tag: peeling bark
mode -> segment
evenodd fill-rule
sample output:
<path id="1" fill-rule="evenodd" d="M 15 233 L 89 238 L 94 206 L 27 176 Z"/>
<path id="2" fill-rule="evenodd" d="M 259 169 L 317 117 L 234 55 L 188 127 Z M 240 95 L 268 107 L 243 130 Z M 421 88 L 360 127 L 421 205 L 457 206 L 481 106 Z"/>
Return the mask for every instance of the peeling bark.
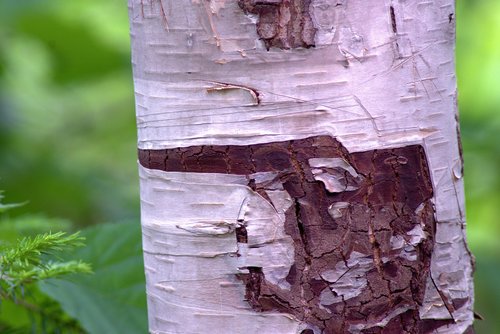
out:
<path id="1" fill-rule="evenodd" d="M 426 333 L 450 321 L 421 321 L 418 310 L 423 301 L 430 269 L 430 261 L 433 248 L 435 224 L 431 199 L 433 193 L 424 151 L 419 145 L 349 154 L 339 142 L 329 137 L 321 136 L 300 140 L 244 146 L 201 146 L 164 150 L 139 150 L 140 163 L 145 167 L 170 172 L 189 172 L 243 174 L 248 180 L 248 186 L 273 205 L 267 193 L 282 187 L 296 203 L 286 211 L 285 231 L 293 240 L 295 255 L 294 263 L 286 277 L 289 287 L 284 289 L 266 280 L 261 267 L 247 267 L 249 273 L 236 275 L 246 284 L 245 298 L 255 311 L 276 311 L 292 314 L 298 319 L 326 334 L 358 332 L 365 333 L 393 333 Z M 335 165 L 325 166 L 320 173 L 331 176 L 340 187 L 336 189 L 329 189 L 325 180 L 318 177 L 318 167 L 326 161 L 336 161 Z M 245 226 L 241 226 L 236 233 L 236 242 L 246 243 L 248 238 Z M 254 174 L 274 172 L 274 179 L 256 180 Z M 453 310 L 460 308 L 468 299 L 454 302 Z M 340 203 L 347 203 L 337 209 L 338 213 L 332 215 L 331 209 Z"/>
<path id="2" fill-rule="evenodd" d="M 267 48 L 275 47 L 283 49 L 288 49 L 302 47 L 306 48 L 313 47 L 316 30 L 311 19 L 310 10 L 311 0 L 268 0 L 264 1 L 252 0 L 238 0 L 238 5 L 247 13 L 258 15 L 257 28 L 257 33 L 264 42 Z"/>
<path id="3" fill-rule="evenodd" d="M 450 0 L 413 1 L 241 0 L 142 1 L 129 0 L 141 185 L 141 212 L 150 333 L 204 333 L 208 330 L 223 334 L 270 333 L 276 334 L 373 333 L 473 333 L 473 259 L 466 245 L 461 151 L 459 140 L 454 63 L 454 2 Z"/>

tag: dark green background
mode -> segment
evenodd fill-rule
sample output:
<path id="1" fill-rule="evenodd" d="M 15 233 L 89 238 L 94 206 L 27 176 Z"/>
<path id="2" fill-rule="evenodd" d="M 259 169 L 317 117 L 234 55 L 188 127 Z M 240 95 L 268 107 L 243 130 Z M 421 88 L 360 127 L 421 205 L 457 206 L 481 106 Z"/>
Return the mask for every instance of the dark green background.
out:
<path id="1" fill-rule="evenodd" d="M 18 216 L 28 212 L 69 219 L 79 228 L 102 222 L 139 221 L 138 181 L 136 159 L 136 135 L 129 45 L 127 5 L 125 0 L 0 0 L 0 189 L 4 189 L 10 202 L 29 200 L 29 204 L 15 212 Z M 462 136 L 464 150 L 469 244 L 477 259 L 476 286 L 476 310 L 487 319 L 476 323 L 477 333 L 500 333 L 500 245 L 500 226 L 497 222 L 500 215 L 500 110 L 500 0 L 459 0 L 457 6 L 457 65 Z"/>

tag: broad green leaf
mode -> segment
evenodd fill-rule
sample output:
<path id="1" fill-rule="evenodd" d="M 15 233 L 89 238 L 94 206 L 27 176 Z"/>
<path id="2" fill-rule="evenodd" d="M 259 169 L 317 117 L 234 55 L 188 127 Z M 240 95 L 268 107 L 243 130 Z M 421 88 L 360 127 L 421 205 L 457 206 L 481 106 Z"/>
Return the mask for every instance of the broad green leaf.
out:
<path id="1" fill-rule="evenodd" d="M 91 334 L 111 333 L 134 334 L 147 332 L 147 317 L 145 287 L 141 246 L 141 232 L 139 223 L 125 223 L 121 224 L 107 224 L 95 226 L 83 231 L 87 246 L 71 253 L 71 257 L 91 263 L 94 275 L 76 275 L 66 280 L 52 279 L 39 284 L 41 290 L 60 303 L 65 312 L 79 321 L 83 327 Z"/>

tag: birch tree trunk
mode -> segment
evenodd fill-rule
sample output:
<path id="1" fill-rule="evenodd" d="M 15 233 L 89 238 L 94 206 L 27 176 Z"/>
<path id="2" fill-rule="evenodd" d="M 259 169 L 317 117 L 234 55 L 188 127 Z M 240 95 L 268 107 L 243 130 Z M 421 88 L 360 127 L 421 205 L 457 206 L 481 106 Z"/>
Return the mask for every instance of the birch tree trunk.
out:
<path id="1" fill-rule="evenodd" d="M 473 311 L 472 259 L 465 238 L 462 168 L 457 117 L 454 59 L 454 2 L 450 0 L 413 1 L 241 0 L 129 0 L 138 132 L 143 237 L 150 333 L 472 333 Z"/>

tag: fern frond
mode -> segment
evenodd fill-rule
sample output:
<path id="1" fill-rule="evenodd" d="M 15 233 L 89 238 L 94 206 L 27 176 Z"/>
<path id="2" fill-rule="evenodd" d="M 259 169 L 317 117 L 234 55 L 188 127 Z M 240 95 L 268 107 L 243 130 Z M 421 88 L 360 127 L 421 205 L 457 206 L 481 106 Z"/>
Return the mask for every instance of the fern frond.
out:
<path id="1" fill-rule="evenodd" d="M 17 245 L 0 251 L 0 293 L 3 289 L 6 295 L 15 298 L 15 292 L 18 287 L 22 289 L 25 285 L 49 278 L 53 278 L 75 273 L 91 273 L 91 268 L 89 264 L 80 261 L 56 262 L 43 260 L 43 255 L 51 255 L 75 247 L 83 246 L 84 238 L 79 235 L 79 232 L 68 235 L 64 232 L 38 234 L 33 237 L 26 237 L 20 240 Z"/>
<path id="2" fill-rule="evenodd" d="M 84 245 L 84 238 L 79 236 L 79 232 L 66 236 L 66 232 L 57 232 L 55 233 L 46 233 L 37 235 L 33 237 L 26 237 L 21 239 L 15 247 L 5 250 L 0 256 L 0 267 L 4 268 L 12 266 L 21 267 L 38 266 L 42 265 L 41 255 L 53 254 L 69 248 L 79 247 Z"/>

